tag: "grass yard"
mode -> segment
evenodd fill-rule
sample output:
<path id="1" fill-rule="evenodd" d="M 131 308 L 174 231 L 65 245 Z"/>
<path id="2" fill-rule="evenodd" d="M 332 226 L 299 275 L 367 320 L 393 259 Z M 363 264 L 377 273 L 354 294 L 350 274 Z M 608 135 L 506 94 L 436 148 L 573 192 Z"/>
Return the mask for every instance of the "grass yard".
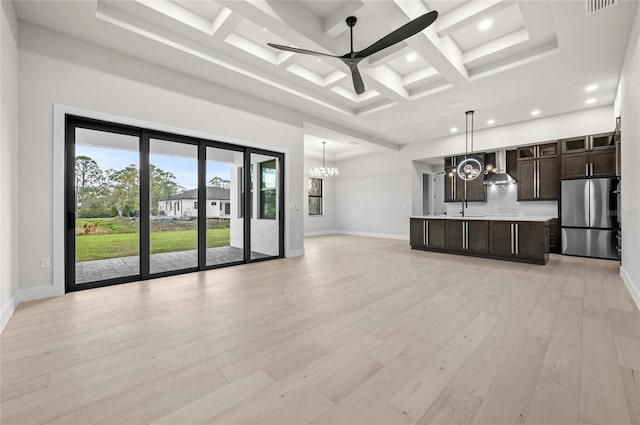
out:
<path id="1" fill-rule="evenodd" d="M 131 256 L 139 255 L 139 233 L 116 233 L 114 234 L 106 234 L 84 235 L 76 237 L 76 262 Z M 166 252 L 171 252 L 197 249 L 197 232 L 193 230 L 177 230 L 179 231 L 152 232 L 150 236 L 151 240 L 151 254 Z M 218 228 L 216 229 L 207 229 L 207 248 L 228 246 L 230 242 L 230 228 Z"/>

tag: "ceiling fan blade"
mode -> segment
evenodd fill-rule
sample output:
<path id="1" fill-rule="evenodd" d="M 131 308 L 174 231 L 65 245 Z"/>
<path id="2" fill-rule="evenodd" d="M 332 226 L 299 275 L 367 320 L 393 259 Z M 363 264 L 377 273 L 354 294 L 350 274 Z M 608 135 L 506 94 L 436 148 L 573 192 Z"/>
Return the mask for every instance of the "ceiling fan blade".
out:
<path id="1" fill-rule="evenodd" d="M 310 55 L 320 56 L 335 57 L 339 57 L 334 55 L 318 52 L 287 46 L 270 43 L 266 43 L 271 47 L 276 48 L 282 50 L 288 51 L 296 53 L 300 53 Z"/>
<path id="2" fill-rule="evenodd" d="M 357 67 L 357 64 L 350 66 L 355 91 L 358 95 L 364 93 L 365 89 L 363 81 L 360 73 Z"/>
<path id="3" fill-rule="evenodd" d="M 431 11 L 413 20 L 392 32 L 371 45 L 355 54 L 355 58 L 364 58 L 406 39 L 420 32 L 432 24 L 436 19 L 438 15 L 438 11 Z"/>

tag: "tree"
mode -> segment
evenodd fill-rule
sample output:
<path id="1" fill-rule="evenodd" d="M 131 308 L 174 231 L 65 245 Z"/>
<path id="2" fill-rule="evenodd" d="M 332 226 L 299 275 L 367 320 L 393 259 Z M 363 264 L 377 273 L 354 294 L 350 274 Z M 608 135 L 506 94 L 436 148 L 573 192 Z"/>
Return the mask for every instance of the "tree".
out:
<path id="1" fill-rule="evenodd" d="M 77 202 L 81 209 L 85 209 L 87 198 L 91 189 L 95 189 L 99 184 L 103 174 L 103 172 L 98 165 L 95 160 L 87 156 L 77 156 L 75 159 L 75 170 L 76 182 Z"/>
<path id="2" fill-rule="evenodd" d="M 226 188 L 227 190 L 230 186 L 230 180 L 227 180 L 222 178 L 218 176 L 213 176 L 209 181 L 210 186 L 217 187 Z"/>
<path id="3" fill-rule="evenodd" d="M 176 182 L 176 176 L 170 172 L 165 171 L 150 164 L 150 179 L 151 203 L 150 207 L 152 215 L 157 215 L 157 202 L 162 199 L 168 200 L 177 193 L 185 190 L 186 189 Z"/>
<path id="4" fill-rule="evenodd" d="M 123 215 L 127 214 L 132 210 L 139 209 L 139 173 L 136 165 L 132 164 L 121 170 L 109 170 L 105 190 L 109 195 L 110 203 L 116 210 L 119 217 L 123 217 Z"/>

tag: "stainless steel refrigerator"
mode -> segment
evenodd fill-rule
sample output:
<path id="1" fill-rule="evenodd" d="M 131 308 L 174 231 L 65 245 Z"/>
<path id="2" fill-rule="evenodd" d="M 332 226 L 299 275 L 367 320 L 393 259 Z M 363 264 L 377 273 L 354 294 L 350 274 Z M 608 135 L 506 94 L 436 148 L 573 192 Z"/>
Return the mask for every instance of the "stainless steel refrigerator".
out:
<path id="1" fill-rule="evenodd" d="M 618 225 L 617 218 L 617 196 L 615 192 L 617 185 L 617 178 L 593 178 L 595 179 L 563 180 L 561 190 L 562 254 L 609 259 L 618 259 L 616 235 Z"/>

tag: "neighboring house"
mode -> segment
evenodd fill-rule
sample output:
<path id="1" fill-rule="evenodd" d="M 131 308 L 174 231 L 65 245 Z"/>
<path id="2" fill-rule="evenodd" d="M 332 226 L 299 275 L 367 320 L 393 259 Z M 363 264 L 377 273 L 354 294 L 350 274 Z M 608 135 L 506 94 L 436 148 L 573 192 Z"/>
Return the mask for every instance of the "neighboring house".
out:
<path id="1" fill-rule="evenodd" d="M 166 217 L 197 217 L 200 208 L 197 197 L 197 189 L 192 189 L 175 195 L 168 199 L 162 199 L 158 201 L 158 215 Z M 206 206 L 206 217 L 209 218 L 221 217 L 225 218 L 230 216 L 230 189 L 219 187 L 207 187 Z"/>

